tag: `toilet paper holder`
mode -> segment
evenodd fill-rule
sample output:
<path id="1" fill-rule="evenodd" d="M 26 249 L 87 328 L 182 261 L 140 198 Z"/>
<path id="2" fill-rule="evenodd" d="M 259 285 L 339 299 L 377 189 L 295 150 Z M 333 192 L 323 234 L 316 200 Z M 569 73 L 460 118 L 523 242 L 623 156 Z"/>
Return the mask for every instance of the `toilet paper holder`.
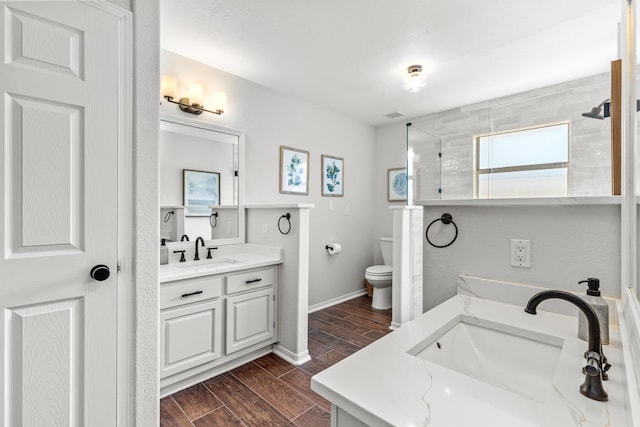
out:
<path id="1" fill-rule="evenodd" d="M 337 243 L 330 243 L 332 244 L 328 244 L 324 247 L 329 255 L 336 255 L 340 253 L 341 253 L 342 249 L 341 245 Z"/>

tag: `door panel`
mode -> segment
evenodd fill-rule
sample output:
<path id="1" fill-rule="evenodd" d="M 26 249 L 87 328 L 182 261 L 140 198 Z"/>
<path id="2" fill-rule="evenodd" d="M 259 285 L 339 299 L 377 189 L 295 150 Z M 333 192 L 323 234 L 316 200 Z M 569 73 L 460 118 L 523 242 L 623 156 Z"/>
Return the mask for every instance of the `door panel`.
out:
<path id="1" fill-rule="evenodd" d="M 100 2 L 57 1 L 53 2 L 0 2 L 0 46 L 4 60 L 0 65 L 0 180 L 0 368 L 0 419 L 3 426 L 116 426 L 116 351 L 118 207 L 117 194 L 120 55 L 120 17 Z M 103 282 L 91 280 L 89 272 L 95 264 L 106 264 L 112 275 Z"/>
<path id="2" fill-rule="evenodd" d="M 275 336 L 274 322 L 275 317 L 274 292 L 273 287 L 265 289 L 226 298 L 226 353 L 228 354 L 272 338 Z"/>

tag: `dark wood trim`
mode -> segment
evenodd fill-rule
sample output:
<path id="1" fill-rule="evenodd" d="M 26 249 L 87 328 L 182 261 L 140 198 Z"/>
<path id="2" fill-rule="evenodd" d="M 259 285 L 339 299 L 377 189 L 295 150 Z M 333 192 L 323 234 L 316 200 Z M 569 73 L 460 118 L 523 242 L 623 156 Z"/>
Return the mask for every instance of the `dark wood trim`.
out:
<path id="1" fill-rule="evenodd" d="M 612 195 L 621 195 L 621 180 L 622 158 L 622 78 L 622 60 L 616 60 L 611 62 L 611 103 L 610 107 L 611 127 L 611 161 L 612 183 Z"/>

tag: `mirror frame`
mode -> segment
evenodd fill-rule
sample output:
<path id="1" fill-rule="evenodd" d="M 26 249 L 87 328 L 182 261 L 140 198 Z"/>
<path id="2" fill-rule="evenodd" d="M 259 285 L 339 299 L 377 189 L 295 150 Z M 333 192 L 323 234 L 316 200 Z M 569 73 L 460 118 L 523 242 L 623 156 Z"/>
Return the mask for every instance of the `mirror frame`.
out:
<path id="1" fill-rule="evenodd" d="M 164 113 L 160 113 L 160 123 L 162 121 L 180 125 L 198 128 L 206 131 L 217 132 L 237 136 L 238 140 L 238 181 L 237 185 L 238 195 L 238 237 L 219 239 L 207 239 L 206 242 L 213 242 L 218 245 L 242 244 L 246 242 L 246 221 L 244 195 L 245 197 L 245 182 L 244 178 L 245 168 L 245 132 L 241 130 L 209 123 L 202 120 L 196 120 L 179 115 Z M 160 204 L 157 211 L 160 212 Z"/>

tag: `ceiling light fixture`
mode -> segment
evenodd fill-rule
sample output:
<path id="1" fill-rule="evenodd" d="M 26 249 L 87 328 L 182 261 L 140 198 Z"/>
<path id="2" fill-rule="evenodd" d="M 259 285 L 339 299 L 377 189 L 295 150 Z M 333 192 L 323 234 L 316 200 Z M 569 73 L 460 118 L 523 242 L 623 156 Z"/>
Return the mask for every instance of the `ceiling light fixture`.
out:
<path id="1" fill-rule="evenodd" d="M 422 72 L 422 65 L 412 65 L 407 68 L 408 78 L 405 84 L 405 90 L 412 93 L 420 92 L 424 89 L 426 85 L 426 81 Z"/>
<path id="2" fill-rule="evenodd" d="M 214 105 L 212 110 L 205 109 L 203 105 L 203 99 L 204 95 L 202 86 L 198 84 L 189 84 L 189 96 L 180 98 L 179 102 L 174 101 L 177 89 L 177 81 L 175 77 L 168 75 L 163 75 L 161 85 L 161 93 L 164 99 L 171 103 L 177 104 L 181 111 L 193 114 L 199 115 L 206 111 L 213 114 L 222 115 L 226 108 L 226 94 L 222 92 L 215 92 L 213 96 L 213 101 Z"/>

